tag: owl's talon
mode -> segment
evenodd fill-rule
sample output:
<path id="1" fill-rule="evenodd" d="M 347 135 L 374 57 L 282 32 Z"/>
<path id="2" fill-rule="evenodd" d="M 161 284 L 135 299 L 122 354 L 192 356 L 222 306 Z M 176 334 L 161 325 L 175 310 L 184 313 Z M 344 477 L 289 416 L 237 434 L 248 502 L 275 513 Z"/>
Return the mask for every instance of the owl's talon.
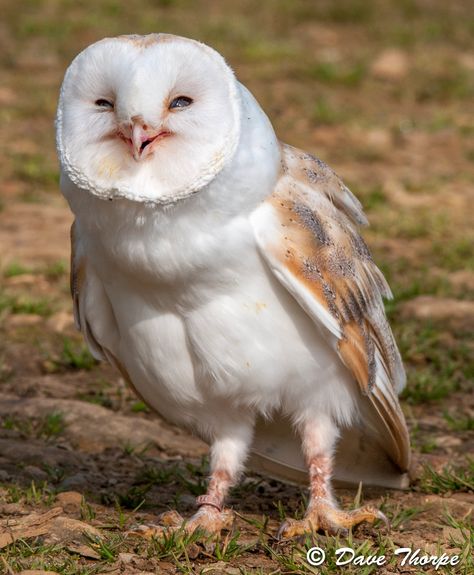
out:
<path id="1" fill-rule="evenodd" d="M 220 535 L 222 530 L 231 530 L 234 519 L 234 514 L 230 509 L 226 509 L 219 511 L 214 507 L 203 505 L 199 509 L 189 520 L 183 519 L 181 515 L 175 511 L 169 511 L 161 514 L 159 517 L 160 524 L 141 525 L 127 532 L 125 536 L 133 536 L 142 537 L 147 539 L 164 537 L 171 534 L 179 531 L 188 534 L 198 531 L 202 532 L 203 538 L 215 535 Z"/>
<path id="2" fill-rule="evenodd" d="M 202 505 L 198 510 L 184 525 L 184 529 L 189 533 L 199 530 L 208 535 L 219 535 L 222 530 L 231 530 L 234 520 L 234 513 L 229 509 L 224 509 L 220 511 L 214 507 L 209 505 Z"/>
<path id="3" fill-rule="evenodd" d="M 377 519 L 381 520 L 384 524 L 388 532 L 392 531 L 391 530 L 391 525 L 389 520 L 386 515 L 382 512 L 380 510 L 376 509 L 376 519 Z"/>
<path id="4" fill-rule="evenodd" d="M 313 533 L 318 532 L 310 522 L 303 520 L 298 520 L 291 518 L 284 521 L 280 526 L 277 533 L 276 537 L 278 541 L 289 539 L 304 534 L 309 533 Z M 304 524 L 304 530 L 301 529 L 303 522 Z"/>
<path id="5" fill-rule="evenodd" d="M 159 537 L 163 536 L 167 529 L 167 528 L 160 525 L 152 524 L 142 524 L 144 525 L 139 525 L 127 531 L 125 534 L 126 537 L 141 537 L 146 539 L 150 539 Z"/>
<path id="6" fill-rule="evenodd" d="M 160 537 L 169 532 L 180 529 L 184 522 L 183 518 L 176 510 L 170 510 L 165 512 L 164 512 L 158 516 L 158 524 L 148 524 L 140 525 L 126 532 L 126 536 L 131 536 L 142 537 L 148 539 Z"/>
<path id="7" fill-rule="evenodd" d="M 389 531 L 390 529 L 390 524 L 386 516 L 379 510 L 371 506 L 367 506 L 346 512 L 338 509 L 330 504 L 321 502 L 313 504 L 312 508 L 307 511 L 306 515 L 302 520 L 286 519 L 281 525 L 277 533 L 277 540 L 289 539 L 297 536 L 320 532 L 332 535 L 338 534 L 344 536 L 348 536 L 348 529 L 352 528 L 363 522 L 373 523 L 377 520 L 382 520 Z"/>

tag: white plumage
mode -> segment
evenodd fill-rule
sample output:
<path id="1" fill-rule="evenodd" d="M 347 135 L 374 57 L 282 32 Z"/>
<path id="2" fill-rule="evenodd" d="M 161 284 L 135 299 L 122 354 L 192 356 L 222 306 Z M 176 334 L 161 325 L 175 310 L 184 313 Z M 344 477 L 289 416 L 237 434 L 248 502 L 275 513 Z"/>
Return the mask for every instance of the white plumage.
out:
<path id="1" fill-rule="evenodd" d="M 61 169 L 61 187 L 76 217 L 73 228 L 72 289 L 77 323 L 95 356 L 112 362 L 149 405 L 168 420 L 191 429 L 211 444 L 211 476 L 208 494 L 199 500 L 200 509 L 188 525 L 213 531 L 220 528 L 225 492 L 237 479 L 253 444 L 254 464 L 272 474 L 294 479 L 305 466 L 309 468 L 312 498 L 305 521 L 284 525 L 281 534 L 287 536 L 312 528 L 332 530 L 381 516 L 378 511 L 363 509 L 360 516 L 337 511 L 330 492 L 331 460 L 340 433 L 343 437 L 337 457 L 337 470 L 340 480 L 402 486 L 409 461 L 408 435 L 395 393 L 404 385 L 404 371 L 383 311 L 382 297 L 391 294 L 354 225 L 366 222 L 359 203 L 326 165 L 308 154 L 279 143 L 269 121 L 251 94 L 237 80 L 221 56 L 205 45 L 183 38 L 159 34 L 106 39 L 89 47 L 74 60 L 66 74 L 58 107 L 57 138 Z M 301 435 L 303 450 L 299 449 L 292 427 Z"/>

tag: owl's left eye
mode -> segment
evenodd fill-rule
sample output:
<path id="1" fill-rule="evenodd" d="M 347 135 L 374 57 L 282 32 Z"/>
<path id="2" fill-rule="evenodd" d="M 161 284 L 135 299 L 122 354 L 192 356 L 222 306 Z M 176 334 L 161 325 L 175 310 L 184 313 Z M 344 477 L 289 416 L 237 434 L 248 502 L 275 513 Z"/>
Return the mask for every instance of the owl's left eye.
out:
<path id="1" fill-rule="evenodd" d="M 105 110 L 114 110 L 114 103 L 106 99 L 99 99 L 94 102 L 96 106 Z"/>
<path id="2" fill-rule="evenodd" d="M 169 109 L 183 108 L 189 106 L 193 101 L 193 99 L 189 97 L 185 96 L 178 96 L 172 100 L 169 106 Z"/>

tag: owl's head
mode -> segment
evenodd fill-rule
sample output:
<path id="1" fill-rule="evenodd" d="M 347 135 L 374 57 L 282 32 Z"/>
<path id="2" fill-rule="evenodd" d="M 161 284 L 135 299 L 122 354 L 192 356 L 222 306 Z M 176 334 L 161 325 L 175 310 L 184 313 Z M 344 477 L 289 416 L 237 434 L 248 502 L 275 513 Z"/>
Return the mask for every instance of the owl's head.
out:
<path id="1" fill-rule="evenodd" d="M 170 35 L 154 34 L 147 36 L 126 36 L 102 40 L 88 47 L 75 58 L 66 73 L 61 90 L 57 118 L 57 144 L 62 169 L 70 180 L 78 186 L 104 198 L 123 197 L 136 201 L 166 204 L 190 195 L 210 182 L 233 156 L 239 138 L 240 126 L 240 105 L 238 84 L 230 68 L 216 51 L 196 41 Z"/>

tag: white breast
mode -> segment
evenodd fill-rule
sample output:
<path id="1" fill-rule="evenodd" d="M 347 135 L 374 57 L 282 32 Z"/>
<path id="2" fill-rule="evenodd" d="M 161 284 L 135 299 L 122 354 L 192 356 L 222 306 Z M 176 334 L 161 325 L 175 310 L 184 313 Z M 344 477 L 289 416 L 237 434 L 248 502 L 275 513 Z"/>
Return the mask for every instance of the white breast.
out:
<path id="1" fill-rule="evenodd" d="M 156 208 L 125 200 L 104 201 L 77 189 L 65 179 L 61 186 L 77 218 L 77 225 L 90 270 L 101 287 L 88 297 L 85 313 L 97 340 L 111 350 L 125 366 L 139 392 L 152 407 L 173 421 L 198 427 L 205 421 L 229 417 L 233 413 L 238 418 L 256 412 L 267 414 L 279 408 L 291 414 L 302 414 L 302 407 L 327 411 L 340 420 L 349 420 L 352 410 L 352 379 L 327 341 L 293 299 L 271 275 L 258 253 L 249 218 L 251 213 L 272 190 L 279 173 L 279 148 L 272 129 L 263 113 L 258 121 L 248 112 L 249 123 L 232 164 L 217 177 L 211 185 L 194 196 L 169 208 Z M 108 308 L 109 320 L 100 319 Z"/>
<path id="2" fill-rule="evenodd" d="M 99 203 L 92 208 L 98 220 L 108 218 L 107 235 L 101 226 L 89 227 L 86 242 L 91 264 L 101 281 L 113 311 L 119 336 L 105 332 L 96 335 L 124 364 L 140 394 L 160 413 L 173 421 L 193 426 L 202 420 L 223 415 L 222 405 L 268 414 L 280 407 L 291 414 L 301 410 L 301 405 L 327 405 L 327 411 L 340 410 L 341 400 L 335 405 L 329 388 L 337 382 L 349 414 L 352 403 L 350 397 L 351 379 L 333 351 L 312 322 L 289 295 L 269 273 L 258 253 L 247 215 L 228 218 L 199 213 L 198 206 L 179 217 L 171 213 L 158 219 L 141 214 L 140 226 L 133 226 L 123 223 L 110 226 L 110 210 L 114 210 L 113 222 L 124 222 L 126 205 L 111 205 L 100 200 L 92 200 Z M 93 329 L 100 311 L 97 301 L 89 297 L 90 309 L 86 312 Z"/>

